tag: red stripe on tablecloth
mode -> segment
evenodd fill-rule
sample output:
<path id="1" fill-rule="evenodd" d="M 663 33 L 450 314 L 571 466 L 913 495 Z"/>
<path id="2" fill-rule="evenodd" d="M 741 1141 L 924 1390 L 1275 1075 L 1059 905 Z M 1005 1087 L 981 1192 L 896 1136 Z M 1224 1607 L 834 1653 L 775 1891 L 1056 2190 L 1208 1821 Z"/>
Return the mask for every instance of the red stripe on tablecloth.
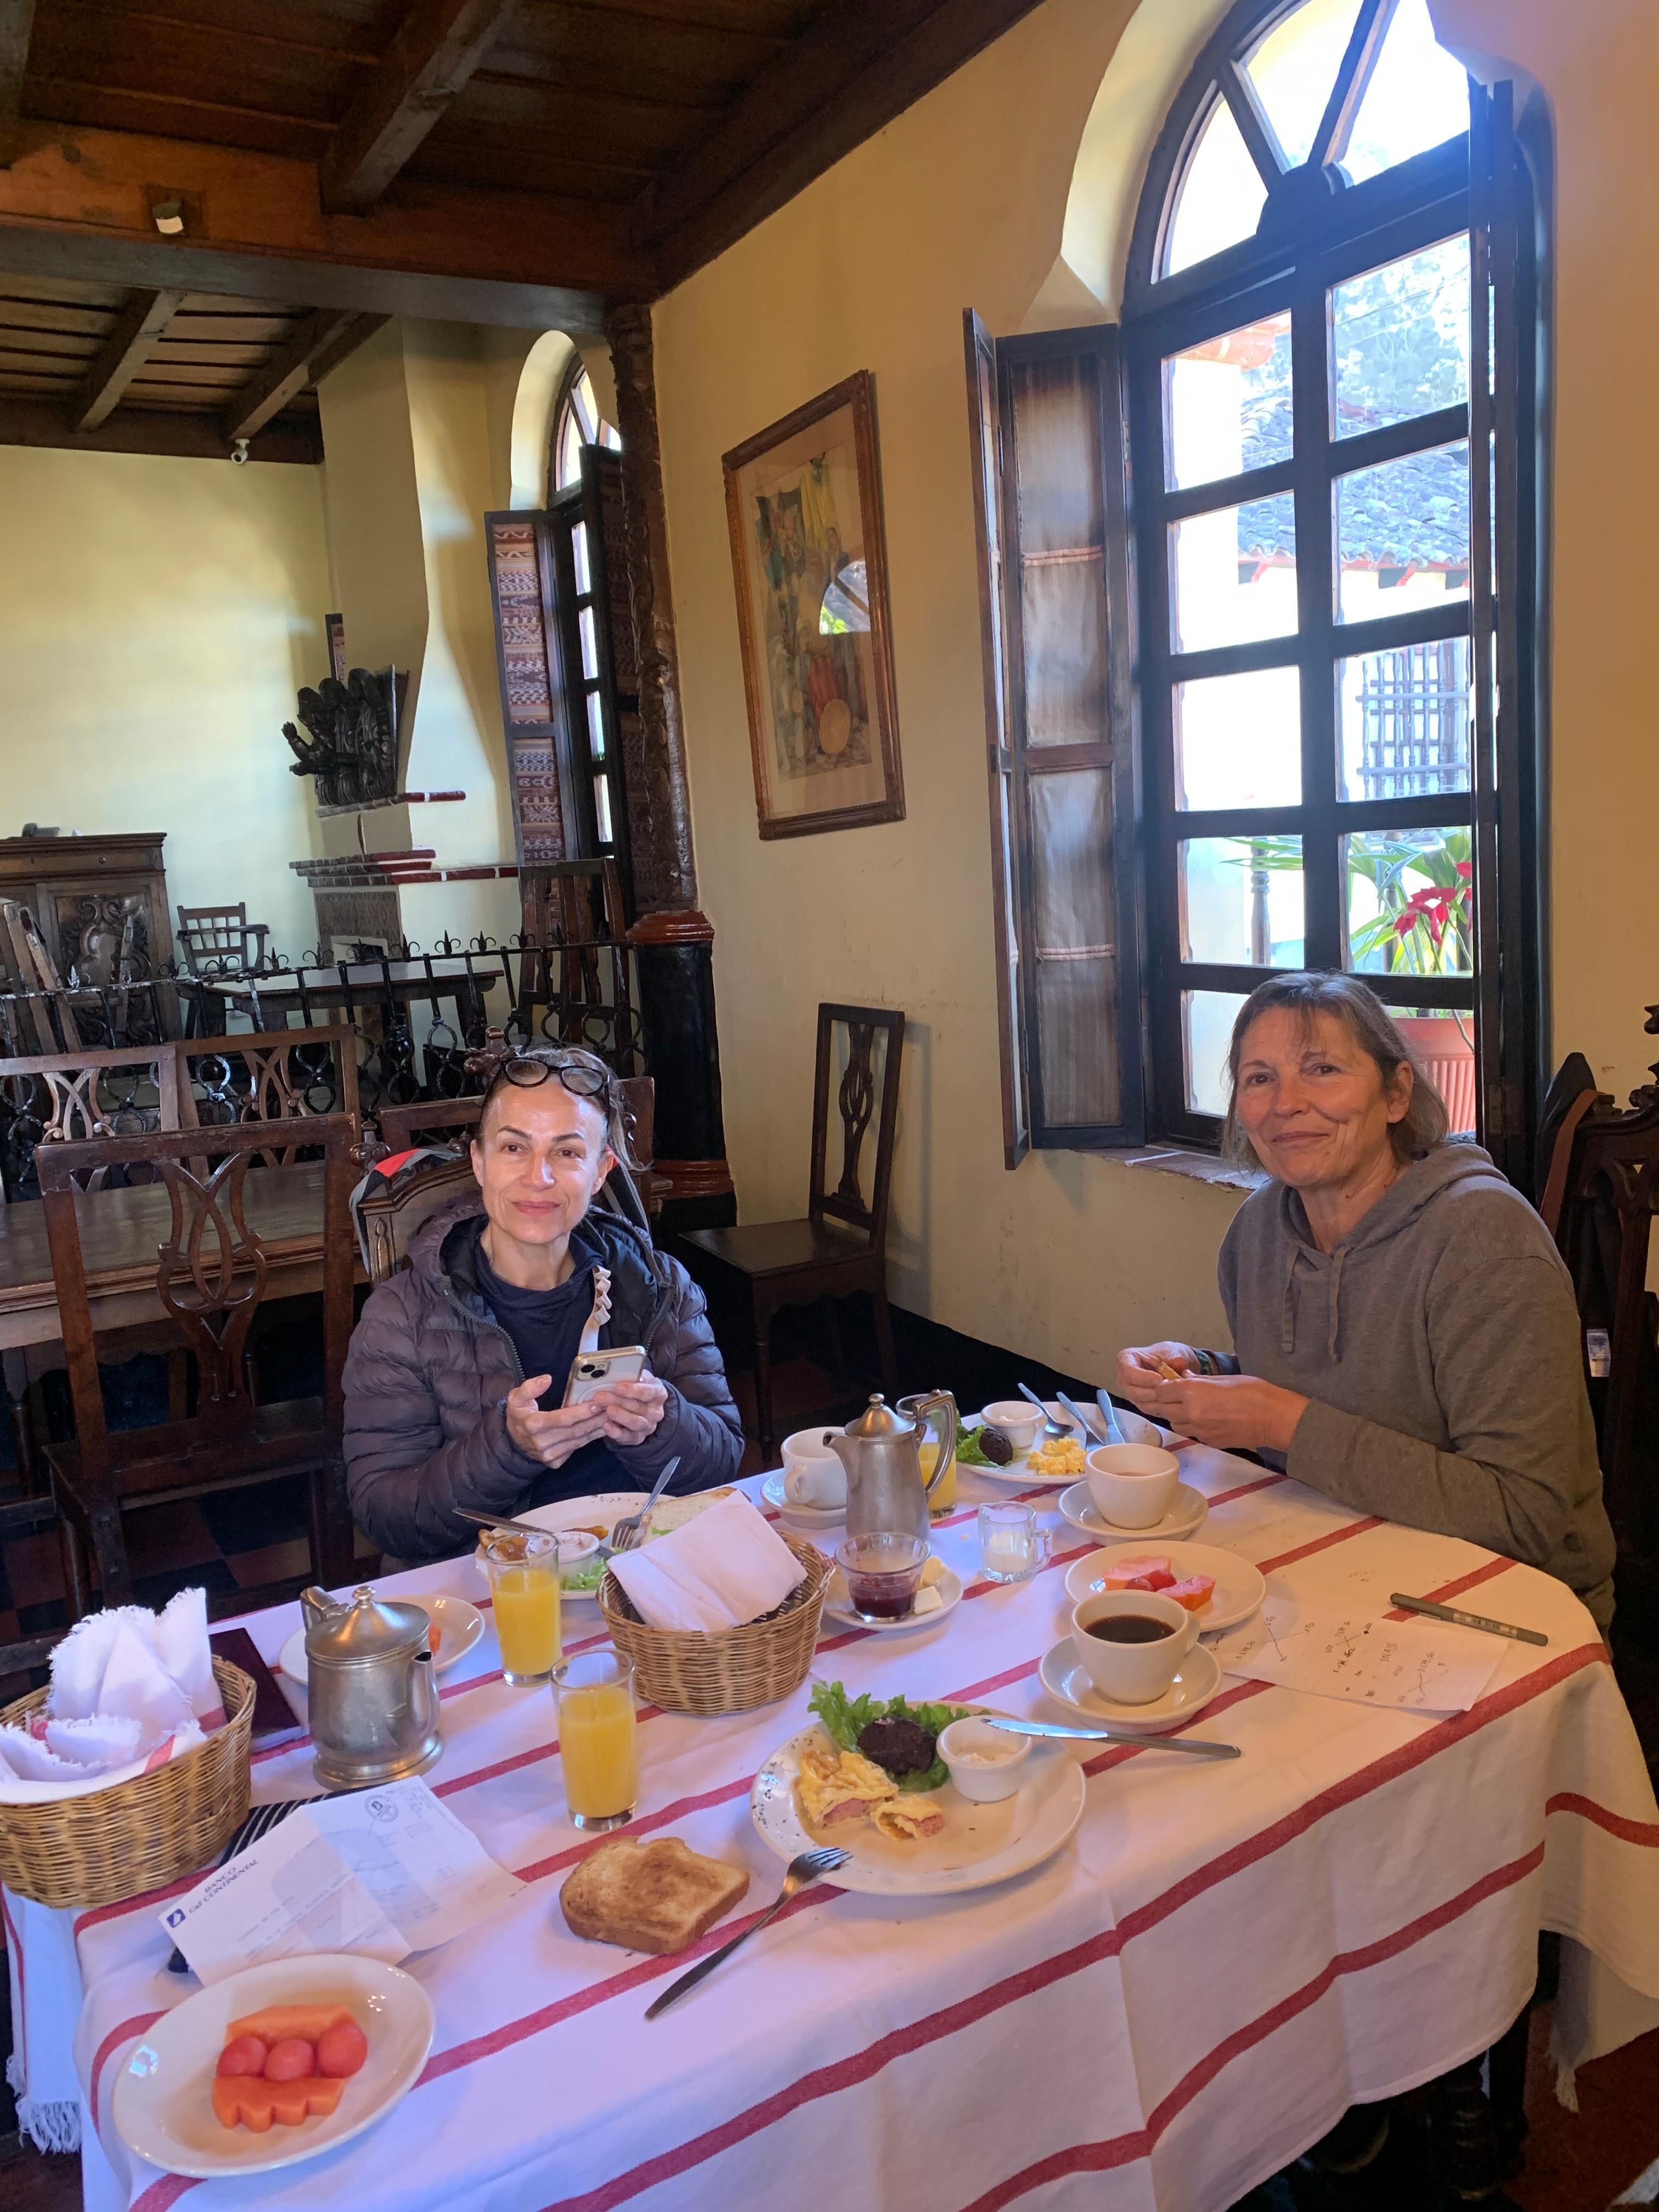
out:
<path id="1" fill-rule="evenodd" d="M 1072 2173 L 1104 2171 L 1149 2154 L 1170 2124 L 1231 2060 L 1262 2041 L 1319 2000 L 1340 1977 L 1384 1962 L 1467 1914 L 1487 1899 L 1525 1878 L 1542 1863 L 1544 1847 L 1541 1843 L 1530 1852 L 1480 1879 L 1458 1895 L 1370 1945 L 1334 1957 L 1311 1981 L 1228 2037 L 1191 2069 L 1153 2111 L 1142 2129 L 1048 2154 L 975 2199 L 963 2212 L 998 2212 L 1039 2186 Z"/>
<path id="2" fill-rule="evenodd" d="M 1575 1792 L 1559 1792 L 1547 1800 L 1546 1813 L 1571 1812 L 1587 1820 L 1616 1838 L 1644 1848 L 1659 1849 L 1659 1824 L 1638 1821 L 1613 1812 Z"/>
<path id="3" fill-rule="evenodd" d="M 1279 1555 L 1255 1563 L 1259 1571 L 1264 1573 L 1313 1555 L 1359 1534 L 1389 1524 L 1383 1517 L 1372 1516 L 1356 1521 Z"/>
<path id="4" fill-rule="evenodd" d="M 137 2202 L 132 2212 L 165 2212 L 198 2184 L 195 2179 L 168 2173 L 152 2185 Z"/>
<path id="5" fill-rule="evenodd" d="M 1288 1479 L 1281 1474 L 1270 1473 L 1211 1498 L 1207 1502 L 1212 1509 L 1284 1482 Z"/>
<path id="6" fill-rule="evenodd" d="M 1507 1558 L 1493 1559 L 1470 1572 L 1425 1594 L 1431 1602 L 1443 1603 L 1508 1571 L 1516 1563 Z M 1407 1622 L 1418 1617 L 1404 1608 L 1389 1608 L 1382 1617 L 1391 1621 Z"/>
<path id="7" fill-rule="evenodd" d="M 142 2036 L 163 2014 L 158 2009 L 131 2017 L 109 2031 L 100 2044 L 91 2068 L 91 2115 L 94 2130 L 98 2124 L 98 2106 L 102 2071 L 115 2050 L 124 2042 Z"/>

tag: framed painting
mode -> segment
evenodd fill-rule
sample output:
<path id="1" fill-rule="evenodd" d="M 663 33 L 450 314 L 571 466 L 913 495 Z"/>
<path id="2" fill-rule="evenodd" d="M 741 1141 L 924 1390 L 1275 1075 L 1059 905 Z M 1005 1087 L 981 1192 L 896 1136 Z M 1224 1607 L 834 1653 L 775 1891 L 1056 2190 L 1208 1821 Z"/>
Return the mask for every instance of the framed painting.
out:
<path id="1" fill-rule="evenodd" d="M 723 459 L 760 836 L 771 839 L 903 819 L 905 811 L 897 732 L 881 498 L 871 376 L 861 371 L 730 452 Z"/>

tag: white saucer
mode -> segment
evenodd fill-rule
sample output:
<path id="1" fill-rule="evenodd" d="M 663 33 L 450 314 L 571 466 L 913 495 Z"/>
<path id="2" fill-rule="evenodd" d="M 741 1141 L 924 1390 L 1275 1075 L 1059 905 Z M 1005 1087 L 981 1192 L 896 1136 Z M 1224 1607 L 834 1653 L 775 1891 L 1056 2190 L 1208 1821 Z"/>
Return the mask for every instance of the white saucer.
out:
<path id="1" fill-rule="evenodd" d="M 1199 1574 L 1210 1576 L 1216 1584 L 1208 1602 L 1196 1615 L 1201 1634 L 1233 1627 L 1251 1616 L 1262 1602 L 1267 1590 L 1265 1579 L 1256 1566 L 1218 1547 L 1160 1540 L 1150 1547 L 1168 1559 L 1171 1573 L 1180 1581 Z M 1078 1604 L 1105 1586 L 1101 1579 L 1105 1570 L 1121 1555 L 1137 1556 L 1146 1547 L 1140 1540 L 1126 1538 L 1080 1558 L 1068 1570 L 1065 1582 L 1068 1595 Z"/>
<path id="2" fill-rule="evenodd" d="M 838 1525 L 846 1519 L 845 1503 L 830 1507 L 817 1507 L 799 1504 L 788 1498 L 785 1491 L 783 1474 L 781 1471 L 767 1477 L 763 1486 L 763 1494 L 767 1503 L 791 1522 L 805 1528 L 828 1528 Z"/>
<path id="3" fill-rule="evenodd" d="M 446 1595 L 386 1592 L 388 1601 L 420 1606 L 441 1633 L 434 1671 L 442 1674 L 477 1644 L 485 1631 L 482 1611 L 465 1600 Z M 283 1675 L 302 1686 L 308 1680 L 303 1627 L 284 1642 L 276 1663 Z"/>
<path id="4" fill-rule="evenodd" d="M 1208 1648 L 1198 1644 L 1185 1655 L 1170 1689 L 1158 1699 L 1145 1704 L 1122 1705 L 1109 1699 L 1096 1689 L 1078 1658 L 1069 1635 L 1047 1650 L 1039 1666 L 1042 1685 L 1057 1701 L 1091 1721 L 1125 1729 L 1155 1733 L 1176 1727 L 1194 1717 L 1213 1698 L 1224 1680 L 1221 1665 Z"/>
<path id="5" fill-rule="evenodd" d="M 846 1626 L 879 1633 L 902 1632 L 934 1626 L 945 1620 L 961 1601 L 964 1588 L 959 1577 L 947 1567 L 935 1585 L 942 1601 L 939 1609 L 920 1615 L 913 1614 L 890 1620 L 866 1620 L 850 1607 L 845 1579 L 838 1568 L 830 1578 L 823 1609 L 824 1613 Z"/>
<path id="6" fill-rule="evenodd" d="M 1164 1543 L 1187 1536 L 1201 1525 L 1208 1514 L 1208 1502 L 1200 1492 L 1184 1482 L 1178 1485 L 1168 1512 L 1156 1523 L 1142 1528 L 1127 1528 L 1107 1522 L 1095 1509 L 1086 1480 L 1078 1480 L 1058 1498 L 1058 1510 L 1066 1521 L 1086 1534 L 1112 1543 L 1127 1541 Z"/>

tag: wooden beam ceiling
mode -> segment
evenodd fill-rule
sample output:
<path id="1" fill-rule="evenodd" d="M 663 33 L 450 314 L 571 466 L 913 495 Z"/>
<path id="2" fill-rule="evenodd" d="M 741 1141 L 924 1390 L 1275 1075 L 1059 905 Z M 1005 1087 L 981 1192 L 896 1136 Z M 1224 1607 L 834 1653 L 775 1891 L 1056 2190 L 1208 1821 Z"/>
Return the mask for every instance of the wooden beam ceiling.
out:
<path id="1" fill-rule="evenodd" d="M 1033 10 L 1042 0 L 837 0 L 754 76 L 700 148 L 663 173 L 635 202 L 629 234 L 636 247 L 656 256 L 659 282 L 665 289 L 720 252 Z"/>
<path id="2" fill-rule="evenodd" d="M 327 214 L 360 214 L 376 204 L 476 71 L 519 4 L 519 0 L 415 0 L 378 67 L 339 124 L 319 168 L 321 204 Z"/>
<path id="3" fill-rule="evenodd" d="M 224 437 L 229 441 L 252 437 L 283 407 L 325 371 L 319 365 L 326 356 L 326 367 L 333 368 L 383 324 L 385 318 L 351 315 L 336 311 L 320 310 L 312 313 L 239 392 L 223 416 Z"/>
<path id="4" fill-rule="evenodd" d="M 35 9 L 35 0 L 0 0 L 0 167 L 9 164 L 14 153 Z"/>
<path id="5" fill-rule="evenodd" d="M 198 410 L 118 408 L 94 429 L 76 433 L 69 428 L 61 401 L 0 392 L 0 446 L 165 455 L 226 460 L 228 446 L 219 417 Z M 253 441 L 251 459 L 264 462 L 316 464 L 324 459 L 320 428 L 316 420 L 285 416 L 268 423 Z"/>
<path id="6" fill-rule="evenodd" d="M 70 425 L 76 433 L 97 428 L 116 407 L 140 367 L 150 356 L 185 294 L 178 290 L 142 290 L 135 294 L 116 319 L 69 409 Z"/>

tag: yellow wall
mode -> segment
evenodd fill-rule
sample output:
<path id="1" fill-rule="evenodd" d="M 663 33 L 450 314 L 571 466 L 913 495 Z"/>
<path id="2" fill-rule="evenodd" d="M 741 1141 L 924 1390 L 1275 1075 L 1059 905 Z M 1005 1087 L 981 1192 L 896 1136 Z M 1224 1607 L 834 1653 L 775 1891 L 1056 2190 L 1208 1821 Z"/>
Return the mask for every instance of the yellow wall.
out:
<path id="1" fill-rule="evenodd" d="M 15 835 L 26 819 L 88 832 L 163 830 L 169 895 L 175 906 L 246 897 L 252 917 L 271 924 L 273 945 L 295 953 L 314 941 L 310 897 L 288 864 L 314 851 L 306 785 L 288 775 L 281 725 L 294 714 L 295 690 L 326 668 L 323 628 L 329 590 L 318 471 L 306 466 L 4 447 L 0 447 L 0 835 Z"/>
<path id="2" fill-rule="evenodd" d="M 728 1146 L 745 1218 L 799 1211 L 804 1197 L 813 1000 L 830 997 L 902 1006 L 911 1018 L 895 1199 L 895 1296 L 951 1325 L 1083 1372 L 1103 1373 L 1118 1343 L 1164 1334 L 1218 1339 L 1213 1256 L 1237 1194 L 1097 1157 L 1050 1152 L 1008 1174 L 1001 1165 L 979 635 L 960 313 L 974 305 L 995 331 L 1097 318 L 1115 303 L 1139 179 L 1164 106 L 1223 0 L 1051 0 L 658 307 L 657 372 L 700 882 L 714 922 Z M 1555 1001 L 1559 1048 L 1579 1045 L 1623 1084 L 1645 1062 L 1640 1008 L 1659 992 L 1647 949 L 1659 933 L 1659 883 L 1648 848 L 1659 792 L 1644 609 L 1659 445 L 1648 387 L 1659 313 L 1644 276 L 1659 252 L 1659 170 L 1650 123 L 1659 100 L 1659 15 L 1643 0 L 1562 10 L 1554 0 L 1433 0 L 1442 27 L 1526 64 L 1556 100 L 1561 167 L 1554 774 Z M 757 836 L 720 453 L 858 368 L 875 376 L 908 819 L 902 823 L 763 845 Z"/>

